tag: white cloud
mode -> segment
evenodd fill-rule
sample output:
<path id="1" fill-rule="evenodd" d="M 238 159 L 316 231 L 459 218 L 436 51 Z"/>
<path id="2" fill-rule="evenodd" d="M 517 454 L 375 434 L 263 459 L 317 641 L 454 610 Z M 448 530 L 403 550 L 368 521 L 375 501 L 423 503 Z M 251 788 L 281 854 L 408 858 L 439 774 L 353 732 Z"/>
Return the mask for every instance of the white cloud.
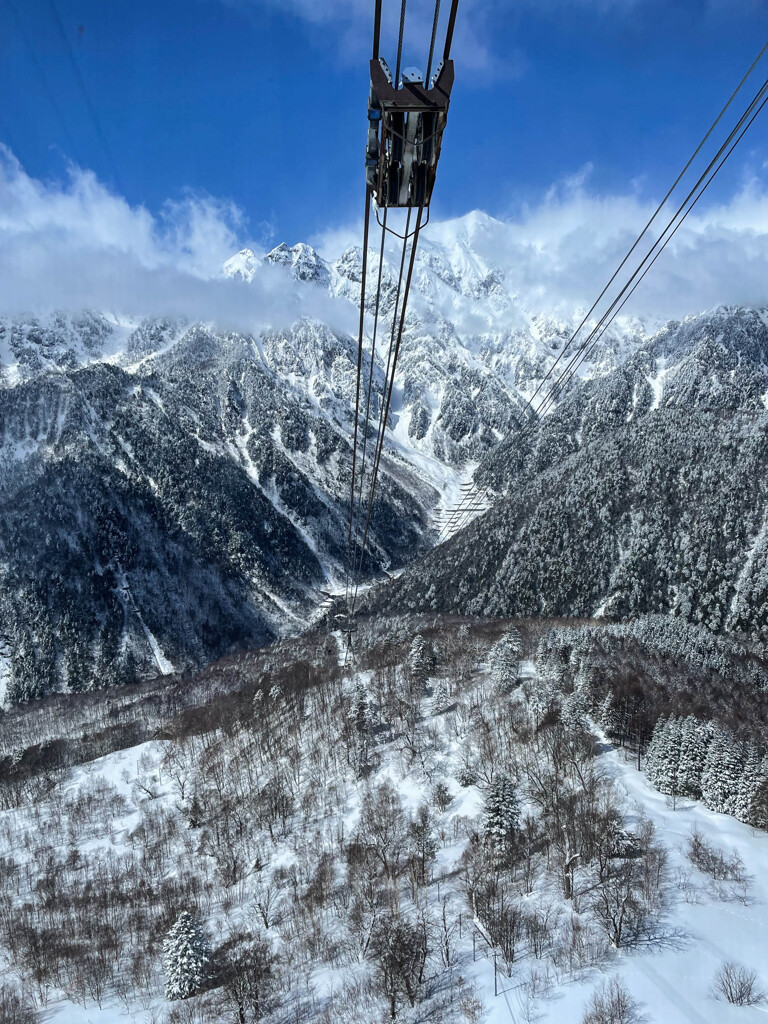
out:
<path id="1" fill-rule="evenodd" d="M 506 223 L 498 239 L 489 240 L 489 246 L 497 245 L 507 271 L 507 282 L 529 303 L 536 296 L 541 309 L 590 306 L 614 272 L 657 206 L 655 201 L 641 200 L 636 194 L 600 196 L 589 193 L 582 181 L 569 188 L 551 190 L 540 204 L 524 210 L 519 217 Z M 726 201 L 706 207 L 704 199 L 684 221 L 627 304 L 626 311 L 648 316 L 681 316 L 720 303 L 768 305 L 768 193 L 760 180 L 750 180 Z M 617 279 L 623 283 L 649 250 L 650 241 L 639 246 Z M 677 203 L 664 209 L 651 228 L 655 240 L 677 208 Z"/>
<path id="2" fill-rule="evenodd" d="M 108 191 L 91 172 L 72 167 L 67 184 L 46 184 L 29 176 L 8 150 L 0 147 L 0 313 L 13 313 L 55 309 L 76 310 L 91 308 L 136 316 L 168 315 L 215 322 L 222 327 L 254 332 L 268 325 L 283 325 L 303 315 L 315 316 L 343 330 L 354 329 L 354 317 L 348 304 L 334 301 L 323 291 L 311 287 L 298 289 L 280 268 L 264 267 L 252 284 L 221 278 L 221 263 L 243 245 L 244 218 L 235 205 L 204 196 L 167 203 L 159 219 Z"/>
<path id="3" fill-rule="evenodd" d="M 433 220 L 423 233 L 424 242 L 441 245 L 448 257 L 462 239 L 480 259 L 480 266 L 503 269 L 506 287 L 527 312 L 569 315 L 590 308 L 655 210 L 658 200 L 645 200 L 636 193 L 600 195 L 588 190 L 588 169 L 547 190 L 540 201 L 501 221 L 478 213 L 439 223 Z M 706 199 L 688 216 L 629 300 L 623 312 L 651 318 L 679 317 L 720 304 L 768 305 L 768 190 L 758 177 L 747 180 L 726 200 L 705 206 Z M 362 222 L 330 229 L 312 242 L 327 258 L 335 256 L 345 245 L 361 243 Z M 651 238 L 637 249 L 609 293 L 609 303 L 643 258 L 678 206 L 665 207 L 653 226 Z"/>
<path id="4" fill-rule="evenodd" d="M 0 313 L 91 308 L 132 316 L 168 315 L 203 320 L 246 331 L 286 324 L 303 315 L 314 316 L 338 328 L 356 334 L 354 307 L 310 286 L 298 287 L 282 269 L 264 266 L 251 284 L 221 278 L 221 263 L 246 243 L 244 218 L 233 205 L 210 198 L 193 198 L 167 205 L 159 218 L 109 192 L 91 173 L 73 168 L 65 184 L 43 183 L 28 176 L 7 150 L 0 150 Z M 540 201 L 501 221 L 479 214 L 427 226 L 424 241 L 455 250 L 455 239 L 464 237 L 482 265 L 504 269 L 506 287 L 528 312 L 572 314 L 575 309 L 588 307 L 610 277 L 656 205 L 636 194 L 598 195 L 588 189 L 588 170 L 547 191 Z M 641 284 L 625 311 L 652 317 L 681 316 L 721 303 L 768 304 L 768 190 L 757 176 L 744 182 L 730 198 L 693 212 Z M 312 241 L 327 259 L 334 260 L 349 245 L 360 245 L 362 224 L 330 230 Z"/>

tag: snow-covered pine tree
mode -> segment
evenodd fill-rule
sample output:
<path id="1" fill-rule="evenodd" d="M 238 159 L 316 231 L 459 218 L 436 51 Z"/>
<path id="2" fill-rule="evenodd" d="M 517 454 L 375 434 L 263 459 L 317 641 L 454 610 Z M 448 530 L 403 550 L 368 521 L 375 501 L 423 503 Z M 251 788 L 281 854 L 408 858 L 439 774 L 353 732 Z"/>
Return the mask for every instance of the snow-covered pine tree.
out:
<path id="1" fill-rule="evenodd" d="M 651 743 L 654 747 L 654 754 L 652 764 L 652 771 L 648 777 L 653 784 L 660 792 L 671 795 L 679 795 L 678 778 L 678 771 L 680 759 L 682 723 L 679 718 L 671 716 L 663 725 L 658 734 L 655 729 Z"/>
<path id="2" fill-rule="evenodd" d="M 358 679 L 351 694 L 349 714 L 352 722 L 356 737 L 356 745 L 353 755 L 353 759 L 360 776 L 366 775 L 370 768 L 370 739 L 374 723 L 370 699 L 366 688 L 363 682 Z"/>
<path id="3" fill-rule="evenodd" d="M 746 744 L 745 758 L 737 792 L 734 799 L 733 813 L 741 821 L 751 824 L 757 824 L 754 820 L 754 812 L 757 795 L 763 781 L 763 766 L 756 744 L 750 742 Z"/>
<path id="4" fill-rule="evenodd" d="M 168 1000 L 184 999 L 200 991 L 206 979 L 210 960 L 210 947 L 202 926 L 184 910 L 168 933 L 163 945 L 163 964 L 166 981 L 165 989 Z"/>
<path id="5" fill-rule="evenodd" d="M 518 683 L 519 665 L 522 649 L 522 639 L 518 630 L 513 627 L 507 631 L 493 647 L 489 656 L 489 663 L 494 684 L 499 692 L 505 693 L 511 691 Z"/>
<path id="6" fill-rule="evenodd" d="M 435 715 L 444 713 L 450 706 L 451 704 L 446 685 L 444 680 L 440 679 L 436 683 L 434 687 L 431 703 L 431 711 Z"/>
<path id="7" fill-rule="evenodd" d="M 598 719 L 607 736 L 618 736 L 620 732 L 620 718 L 613 694 L 610 691 L 603 699 L 600 704 L 598 712 Z"/>
<path id="8" fill-rule="evenodd" d="M 655 724 L 651 738 L 645 756 L 644 769 L 648 779 L 652 785 L 656 786 L 656 778 L 657 766 L 663 753 L 664 739 L 668 718 L 660 717 Z"/>
<path id="9" fill-rule="evenodd" d="M 762 758 L 760 770 L 760 779 L 751 801 L 749 823 L 758 828 L 768 829 L 768 755 Z"/>
<path id="10" fill-rule="evenodd" d="M 712 810 L 723 813 L 734 813 L 740 785 L 740 779 L 744 763 L 743 745 L 735 742 L 729 733 L 719 727 L 715 731 L 707 752 L 702 779 L 702 797 L 707 806 Z"/>
<path id="11" fill-rule="evenodd" d="M 694 716 L 688 715 L 682 724 L 680 743 L 680 753 L 677 778 L 678 792 L 682 795 L 695 798 L 701 798 L 701 781 L 704 768 L 709 737 L 707 730 Z"/>
<path id="12" fill-rule="evenodd" d="M 426 687 L 429 676 L 429 666 L 430 658 L 426 641 L 423 636 L 417 635 L 413 640 L 410 647 L 408 659 L 408 666 L 411 677 L 416 687 L 422 694 Z"/>
<path id="13" fill-rule="evenodd" d="M 587 728 L 588 716 L 588 709 L 587 702 L 581 690 L 574 690 L 573 692 L 562 698 L 560 718 L 563 725 L 569 732 L 578 732 Z"/>
<path id="14" fill-rule="evenodd" d="M 512 841 L 519 826 L 520 810 L 514 783 L 506 773 L 499 773 L 490 785 L 485 804 L 484 817 L 484 834 L 488 842 L 496 848 L 503 848 Z"/>
<path id="15" fill-rule="evenodd" d="M 361 735 L 367 734 L 370 730 L 372 721 L 370 702 L 366 688 L 362 681 L 358 680 L 355 685 L 351 696 L 350 709 L 350 715 L 357 731 Z"/>
<path id="16" fill-rule="evenodd" d="M 559 716 L 561 695 L 551 679 L 544 675 L 525 684 L 524 689 L 529 714 L 537 729 L 546 716 Z"/>
<path id="17" fill-rule="evenodd" d="M 729 742 L 726 748 L 723 769 L 723 782 L 728 794 L 725 805 L 726 813 L 736 815 L 739 795 L 744 770 L 747 751 L 747 744 L 729 735 Z"/>

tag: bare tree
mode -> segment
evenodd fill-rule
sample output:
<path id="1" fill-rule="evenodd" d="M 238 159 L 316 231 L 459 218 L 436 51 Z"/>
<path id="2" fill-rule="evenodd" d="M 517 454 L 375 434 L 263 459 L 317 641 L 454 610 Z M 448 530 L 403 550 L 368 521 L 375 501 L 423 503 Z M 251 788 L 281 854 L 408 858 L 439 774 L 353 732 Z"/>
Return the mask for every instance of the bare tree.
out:
<path id="1" fill-rule="evenodd" d="M 27 1004 L 17 990 L 2 983 L 0 987 L 0 1020 L 5 1024 L 37 1024 L 39 1017 L 35 1010 Z"/>
<path id="2" fill-rule="evenodd" d="M 631 995 L 619 978 L 611 978 L 599 986 L 592 995 L 581 1020 L 581 1024 L 642 1024 L 649 1019 L 641 1012 L 641 1006 Z"/>
<path id="3" fill-rule="evenodd" d="M 217 958 L 219 965 L 218 978 L 227 1002 L 234 1012 L 237 1024 L 254 1024 L 262 1019 L 272 1006 L 277 985 L 276 960 L 270 945 L 262 939 L 239 935 L 232 937 L 218 953 Z"/>
<path id="4" fill-rule="evenodd" d="M 358 830 L 358 839 L 372 849 L 382 868 L 384 875 L 394 883 L 402 871 L 404 854 L 409 842 L 409 833 L 408 822 L 403 810 L 399 796 L 390 782 L 385 780 L 379 787 L 368 791 L 363 799 Z"/>
<path id="5" fill-rule="evenodd" d="M 401 918 L 389 916 L 379 923 L 371 943 L 371 953 L 377 967 L 381 990 L 389 1002 L 391 1019 L 396 1021 L 398 1004 L 405 998 L 410 1006 L 416 1005 L 418 990 L 422 983 L 427 956 L 427 937 L 425 925 L 415 926 Z"/>
<path id="6" fill-rule="evenodd" d="M 721 964 L 714 978 L 712 986 L 712 994 L 718 999 L 723 998 L 732 1004 L 740 1006 L 756 1005 L 765 1001 L 765 994 L 759 987 L 756 971 L 734 961 L 728 961 Z"/>

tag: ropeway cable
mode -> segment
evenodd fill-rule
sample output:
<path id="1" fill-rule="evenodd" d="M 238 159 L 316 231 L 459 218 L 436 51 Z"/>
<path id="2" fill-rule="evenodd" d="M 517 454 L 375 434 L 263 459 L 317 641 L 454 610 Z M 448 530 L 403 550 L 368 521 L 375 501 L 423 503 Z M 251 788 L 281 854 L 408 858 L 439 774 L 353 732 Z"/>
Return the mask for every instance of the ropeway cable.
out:
<path id="1" fill-rule="evenodd" d="M 719 159 L 720 161 L 702 187 L 665 239 L 664 236 L 681 212 L 695 190 L 691 192 L 617 298 L 573 357 L 566 368 L 535 411 L 535 418 L 528 423 L 536 423 L 547 412 L 558 395 L 573 378 L 581 364 L 593 350 L 616 317 L 706 190 L 764 106 L 768 103 L 768 78 L 745 112 L 698 182 L 697 187 Z M 471 510 L 464 509 L 455 527 L 452 519 L 449 527 L 456 531 L 462 527 Z M 485 488 L 482 494 L 475 500 L 479 503 L 490 495 L 490 488 Z M 524 431 L 517 442 L 526 439 Z M 644 263 L 649 260 L 648 265 L 639 273 Z M 634 277 L 638 278 L 632 283 Z"/>
<path id="2" fill-rule="evenodd" d="M 400 262 L 397 287 L 396 291 L 387 361 L 379 410 L 379 420 L 374 447 L 374 466 L 378 465 L 376 457 L 379 447 L 379 443 L 386 425 L 384 414 L 388 385 L 397 329 L 400 298 L 403 283 L 410 223 L 412 208 L 408 207 L 407 217 Z M 364 545 L 361 545 L 359 562 L 353 564 L 353 570 L 357 579 L 362 569 L 364 553 Z M 374 474 L 372 470 L 371 477 L 371 488 L 369 494 L 369 508 L 370 506 L 370 493 L 375 493 Z"/>
<path id="3" fill-rule="evenodd" d="M 368 186 L 366 193 L 361 303 L 355 411 L 355 420 L 346 579 L 346 600 L 348 615 L 352 614 L 358 593 L 360 573 L 363 565 L 393 389 L 396 369 L 405 322 L 418 238 L 422 227 L 423 203 L 418 209 L 416 227 L 412 237 L 410 258 L 401 308 L 399 304 L 412 208 L 408 209 L 393 317 L 392 327 L 374 455 L 365 526 L 357 562 L 358 537 L 356 522 L 355 498 L 362 370 L 364 313 L 370 204 L 373 194 Z M 378 327 L 384 244 L 387 229 L 385 208 L 376 296 L 376 306 L 365 416 L 363 420 L 363 447 L 359 490 L 361 506 L 365 474 L 371 394 L 373 382 L 375 342 Z M 401 0 L 395 81 L 396 89 L 399 83 L 407 0 Z M 452 0 L 442 59 L 448 60 L 454 31 L 458 0 Z M 374 19 L 373 58 L 379 57 L 382 0 L 376 0 Z M 433 57 L 440 10 L 440 0 L 435 0 L 435 6 L 428 64 L 427 85 Z M 349 601 L 353 575 L 355 580 L 354 597 Z"/>
<path id="4" fill-rule="evenodd" d="M 435 43 L 440 11 L 441 0 L 436 0 L 434 14 L 430 45 L 426 73 L 424 81 L 425 87 L 429 88 L 431 72 L 433 60 Z"/>
<path id="5" fill-rule="evenodd" d="M 642 264 L 583 344 L 535 411 L 535 416 L 528 424 L 537 423 L 547 413 L 558 396 L 573 378 L 581 364 L 592 352 L 614 320 L 678 230 L 706 190 L 764 106 L 768 103 L 768 79 L 763 86 L 738 124 L 709 166 L 708 171 L 722 154 L 720 162 L 673 228 L 654 253 L 655 244 L 642 263 L 651 260 L 638 276 Z M 457 512 L 443 529 L 450 529 L 454 533 L 461 529 L 474 508 L 470 507 Z M 727 151 L 723 156 L 723 151 L 732 139 L 759 98 L 761 101 Z M 475 507 L 490 497 L 492 491 L 487 486 L 475 500 Z M 665 230 L 664 235 L 682 210 L 682 205 Z M 526 430 L 517 439 L 518 443 L 525 440 Z"/>
<path id="6" fill-rule="evenodd" d="M 402 51 L 406 10 L 406 4 L 407 0 L 401 0 L 401 9 L 397 53 L 396 72 L 393 85 L 397 89 L 399 86 Z"/>
<path id="7" fill-rule="evenodd" d="M 352 469 L 350 491 L 350 513 L 347 546 L 346 600 L 349 604 L 350 577 L 353 554 L 352 542 L 354 523 L 356 466 L 357 462 L 358 433 L 362 368 L 366 286 L 368 245 L 369 223 L 370 219 L 371 191 L 370 187 L 366 187 L 366 194 L 364 220 L 364 237 L 362 255 L 360 312 L 359 323 L 357 366 L 355 410 L 352 457 Z"/>
<path id="8" fill-rule="evenodd" d="M 418 208 L 415 231 L 411 244 L 411 250 L 408 270 L 403 297 L 403 306 L 398 328 L 398 334 L 393 356 L 391 376 L 382 421 L 385 427 L 389 412 L 399 352 L 401 344 L 408 298 L 411 285 L 423 209 L 423 204 Z M 376 484 L 383 447 L 384 439 L 384 431 L 382 431 L 377 449 L 372 481 L 370 499 L 368 505 L 365 529 L 361 551 L 361 560 L 364 555 L 370 523 Z M 357 598 L 359 583 L 359 578 L 355 584 L 355 590 L 351 608 L 353 613 Z"/>
<path id="9" fill-rule="evenodd" d="M 563 387 L 572 379 L 579 366 L 593 349 L 662 252 L 716 176 L 741 139 L 768 101 L 768 78 L 756 99 L 760 98 L 760 103 L 754 110 L 738 136 L 722 157 L 709 179 L 692 201 L 668 236 L 619 304 L 612 312 L 609 319 L 596 335 L 594 331 L 587 340 L 589 344 L 588 348 L 584 346 L 577 355 L 579 361 L 574 363 L 576 356 L 574 356 L 556 385 L 556 389 L 561 389 L 561 382 Z M 562 383 L 571 366 L 574 366 L 564 383 Z"/>
<path id="10" fill-rule="evenodd" d="M 587 348 L 591 351 L 594 347 L 593 339 L 598 340 L 610 324 L 605 322 L 612 312 L 611 321 L 618 312 L 617 305 L 624 297 L 630 286 L 634 289 L 663 250 L 695 204 L 708 187 L 761 109 L 764 104 L 760 102 L 768 91 L 768 77 L 748 107 L 677 210 L 663 231 L 622 289 L 585 340 L 580 345 L 553 388 L 539 407 L 551 404 L 564 378 L 572 366 L 578 366 L 583 359 L 576 361 Z M 634 279 L 639 274 L 639 279 L 633 284 Z M 674 226 L 679 217 L 679 222 Z"/>
<path id="11" fill-rule="evenodd" d="M 534 391 L 527 404 L 532 407 L 533 400 L 556 368 L 580 331 L 588 321 L 590 317 L 639 244 L 706 143 L 748 79 L 768 49 L 768 43 L 766 43 L 720 112 L 648 221 L 645 225 L 613 274 L 561 351 L 553 365 Z"/>
<path id="12" fill-rule="evenodd" d="M 372 390 L 374 371 L 374 366 L 380 309 L 382 276 L 384 260 L 384 251 L 386 238 L 387 206 L 384 210 L 384 220 L 382 225 L 375 307 L 370 363 L 370 368 L 363 425 L 363 447 L 360 472 L 360 480 L 358 498 L 358 510 L 362 508 L 363 490 L 365 475 Z M 355 529 L 355 544 L 357 544 L 357 523 Z M 353 567 L 356 562 L 353 557 Z"/>
<path id="13" fill-rule="evenodd" d="M 533 409 L 533 401 L 545 383 L 553 374 L 557 366 L 596 307 L 631 256 L 649 229 L 679 183 L 721 120 L 750 76 L 768 49 L 768 42 L 763 47 L 722 109 L 676 179 L 631 247 L 615 272 L 589 310 L 560 353 L 557 359 L 539 384 L 536 389 L 527 401 L 523 411 L 523 415 L 529 408 Z M 466 518 L 465 512 L 469 502 L 474 502 L 477 494 L 477 488 L 475 484 L 472 489 L 464 496 L 457 507 L 443 526 L 441 530 L 440 540 L 444 539 L 444 533 L 447 537 L 448 532 L 458 529 L 461 524 L 457 525 L 457 517 Z M 748 115 L 750 110 L 758 99 L 762 90 L 762 88 L 738 123 L 736 128 L 731 132 L 726 141 L 717 154 L 720 154 Z M 578 351 L 582 351 L 585 346 L 589 343 L 604 320 L 606 313 L 593 330 L 584 344 L 580 347 Z M 559 382 L 565 374 L 564 373 L 556 384 L 545 397 L 545 401 L 553 398 L 553 393 Z M 620 294 L 620 297 L 632 281 L 631 277 L 630 280 Z M 711 169 L 712 165 L 718 157 L 716 156 L 709 166 L 707 170 Z M 542 408 L 544 403 L 542 403 L 536 411 L 537 415 Z M 486 488 L 484 492 L 485 497 L 491 492 Z M 665 232 L 669 229 L 675 218 L 666 228 Z M 634 277 L 638 273 L 639 267 L 632 276 Z M 699 185 L 707 172 L 699 180 Z M 595 345 L 592 345 L 589 350 L 591 352 Z M 616 299 L 613 303 L 608 312 L 612 309 Z M 663 238 L 664 231 L 660 237 Z M 606 324 L 606 328 L 611 324 Z M 650 252 L 646 258 L 649 258 Z M 690 197 L 690 193 L 686 200 Z M 655 258 L 651 262 L 655 262 Z M 599 336 L 602 336 L 602 331 Z"/>

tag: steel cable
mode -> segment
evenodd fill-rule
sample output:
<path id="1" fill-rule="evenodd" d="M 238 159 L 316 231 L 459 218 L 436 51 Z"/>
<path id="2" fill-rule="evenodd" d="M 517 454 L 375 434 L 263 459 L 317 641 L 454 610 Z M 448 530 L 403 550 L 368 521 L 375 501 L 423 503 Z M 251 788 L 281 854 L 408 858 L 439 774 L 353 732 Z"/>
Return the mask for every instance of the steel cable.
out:
<path id="1" fill-rule="evenodd" d="M 357 505 L 358 511 L 362 508 L 364 480 L 365 476 L 370 408 L 374 371 L 374 367 L 380 308 L 382 274 L 384 261 L 384 251 L 386 236 L 387 207 L 384 211 L 384 221 L 382 225 L 375 307 L 370 364 L 363 431 L 363 448 L 361 462 L 359 491 Z M 353 569 L 356 565 L 356 559 L 353 558 Z M 355 533 L 355 545 L 357 545 L 357 533 Z M 359 522 L 359 511 L 356 517 Z"/>
<path id="2" fill-rule="evenodd" d="M 400 73 L 403 41 L 406 10 L 406 0 L 401 0 L 401 9 L 398 42 L 397 55 L 396 72 L 394 82 L 394 88 L 399 88 Z"/>
<path id="3" fill-rule="evenodd" d="M 353 556 L 352 543 L 354 520 L 356 466 L 357 462 L 358 431 L 360 404 L 365 306 L 367 266 L 368 242 L 371 199 L 371 189 L 367 186 L 366 191 L 361 277 L 361 289 L 356 386 L 355 412 L 352 457 L 352 471 L 350 491 L 350 514 L 347 547 L 346 596 L 347 605 L 349 608 L 350 578 L 352 565 L 351 561 Z"/>
<path id="4" fill-rule="evenodd" d="M 380 441 L 386 428 L 386 421 L 384 417 L 385 402 L 391 366 L 398 320 L 398 311 L 404 275 L 410 220 L 412 211 L 409 206 L 406 221 L 406 227 L 404 235 L 393 314 L 392 325 L 385 373 L 379 412 L 379 421 L 374 448 L 374 464 L 376 465 L 375 456 L 379 448 Z M 359 578 L 362 568 L 364 553 L 364 544 L 361 548 L 359 563 L 354 566 L 355 578 Z M 369 510 L 375 488 L 373 472 L 371 478 L 371 488 L 368 499 Z M 367 540 L 367 528 L 365 538 Z"/>
<path id="5" fill-rule="evenodd" d="M 349 528 L 347 549 L 346 600 L 348 617 L 354 610 L 369 532 L 397 365 L 405 322 L 419 234 L 422 226 L 423 204 L 418 207 L 416 227 L 413 233 L 408 270 L 403 290 L 403 273 L 407 249 L 412 208 L 408 208 L 393 316 L 387 363 L 384 379 L 378 429 L 376 436 L 366 519 L 358 561 L 355 498 L 362 370 L 369 221 L 372 192 L 369 186 L 366 195 L 358 350 Z M 371 398 L 373 383 L 375 349 L 379 318 L 387 211 L 385 207 L 379 263 L 369 377 L 363 426 L 363 440 L 358 505 L 361 512 L 367 453 Z M 394 86 L 399 88 L 407 0 L 401 0 L 401 4 Z M 440 0 L 435 0 L 435 6 L 425 84 L 428 89 L 434 53 L 440 10 Z M 455 24 L 458 0 L 452 0 L 444 48 L 444 60 L 448 60 Z M 373 57 L 378 59 L 381 19 L 381 0 L 376 0 L 374 20 Z M 352 577 L 354 577 L 354 595 L 350 604 Z M 402 308 L 399 306 L 401 290 L 403 294 Z"/>
<path id="6" fill-rule="evenodd" d="M 552 376 L 556 368 L 598 304 L 629 259 L 636 248 L 705 144 L 768 49 L 768 43 L 766 43 L 749 68 L 672 185 L 612 276 L 579 325 L 573 333 L 553 364 L 526 403 L 523 412 L 533 408 L 533 401 L 544 385 Z M 468 502 L 475 499 L 478 488 L 474 487 L 463 498 L 448 520 L 441 529 L 440 541 L 452 530 L 460 528 L 455 524 L 457 515 L 465 519 L 464 511 Z M 749 111 L 759 98 L 762 88 L 717 153 L 720 154 L 748 115 Z M 537 417 L 544 403 L 551 399 L 559 382 L 566 375 L 570 362 L 563 374 L 549 391 L 536 411 Z M 606 313 L 577 351 L 577 355 L 584 349 L 599 328 L 607 314 Z M 637 268 L 627 284 L 607 312 L 611 310 L 641 268 Z M 675 218 L 674 217 L 660 237 L 669 229 Z M 717 155 L 706 170 L 708 171 L 717 158 Z M 707 172 L 699 178 L 699 185 Z M 646 259 L 654 252 L 652 248 Z M 690 192 L 684 203 L 691 197 Z M 486 489 L 484 495 L 490 493 Z M 680 213 L 681 206 L 675 217 Z M 591 346 L 590 351 L 595 347 Z"/>
<path id="7" fill-rule="evenodd" d="M 625 287 L 606 312 L 536 409 L 535 416 L 529 423 L 537 423 L 550 409 L 554 401 L 575 375 L 580 365 L 594 349 L 614 320 L 721 169 L 746 132 L 768 101 L 768 78 L 763 85 L 698 182 L 670 221 L 665 230 L 636 270 Z M 444 529 L 457 531 L 464 525 L 469 512 L 465 509 L 455 514 Z M 490 495 L 490 488 L 486 488 L 476 500 L 478 504 Z M 703 180 L 703 185 L 684 211 L 685 206 Z M 525 440 L 526 432 L 524 430 L 517 443 Z M 668 237 L 664 237 L 674 223 Z M 712 174 L 704 181 L 710 170 Z M 649 259 L 648 265 L 641 269 Z"/>
<path id="8" fill-rule="evenodd" d="M 413 272 L 423 209 L 423 204 L 418 208 L 416 225 L 412 242 L 408 269 L 403 296 L 403 303 L 398 326 L 398 334 L 392 361 L 391 376 L 382 421 L 385 427 L 389 413 L 400 347 L 402 339 L 407 307 Z M 361 563 L 364 555 L 370 524 L 376 485 L 383 448 L 384 438 L 384 431 L 382 431 L 377 449 L 370 495 L 367 512 L 366 524 L 361 551 Z M 358 593 L 359 582 L 356 582 L 351 612 L 353 613 Z"/>
<path id="9" fill-rule="evenodd" d="M 577 336 L 588 320 L 641 241 L 708 140 L 737 96 L 743 86 L 768 49 L 768 43 L 766 43 L 742 79 L 673 183 L 605 286 L 563 348 L 555 362 L 538 386 L 528 401 L 528 405 L 532 407 L 533 400 L 552 374 Z"/>
<path id="10" fill-rule="evenodd" d="M 574 362 L 573 358 L 556 385 L 560 391 L 573 377 L 579 366 L 594 348 L 655 262 L 661 254 L 716 176 L 746 132 L 768 101 L 768 95 L 765 95 L 759 105 L 754 111 L 736 139 L 725 154 L 707 182 L 682 215 L 680 219 L 633 285 L 596 336 L 591 341 L 588 348 L 582 349 L 583 354 L 569 372 L 569 368 Z M 761 92 L 768 93 L 768 79 Z M 562 381 L 568 372 L 567 380 Z M 545 409 L 543 415 L 549 409 Z"/>
<path id="11" fill-rule="evenodd" d="M 632 275 L 587 337 L 579 346 L 556 383 L 539 407 L 539 412 L 545 404 L 551 405 L 551 401 L 556 397 L 561 382 L 580 355 L 588 346 L 598 332 L 602 335 L 607 327 L 607 319 L 633 283 L 634 277 L 643 272 L 640 281 L 657 257 L 653 255 L 656 249 L 662 251 L 687 214 L 709 185 L 746 130 L 762 107 L 755 108 L 768 88 L 768 77 L 748 107 L 686 197 Z M 725 151 L 750 116 L 753 115 L 719 166 L 711 173 Z M 687 212 L 683 213 L 686 205 L 696 196 Z M 674 223 L 682 214 L 682 219 L 672 231 Z M 665 241 L 665 236 L 671 229 L 672 233 Z M 643 271 L 644 266 L 650 260 L 649 266 Z"/>
<path id="12" fill-rule="evenodd" d="M 430 88 L 430 78 L 432 66 L 440 10 L 441 0 L 436 0 L 433 21 L 429 53 L 428 57 L 427 68 L 424 82 L 425 88 Z"/>

